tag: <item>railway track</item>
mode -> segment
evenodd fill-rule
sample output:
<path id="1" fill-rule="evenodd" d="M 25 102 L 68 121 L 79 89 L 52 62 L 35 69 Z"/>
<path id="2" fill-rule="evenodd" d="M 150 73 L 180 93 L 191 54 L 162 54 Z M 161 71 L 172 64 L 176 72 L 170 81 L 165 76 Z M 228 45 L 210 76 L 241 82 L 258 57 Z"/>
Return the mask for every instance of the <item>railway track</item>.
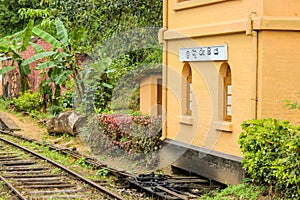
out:
<path id="1" fill-rule="evenodd" d="M 0 178 L 21 200 L 30 199 L 88 199 L 124 199 L 120 195 L 109 190 L 108 189 L 93 182 L 55 162 L 45 157 L 19 145 L 0 137 Z"/>
<path id="2" fill-rule="evenodd" d="M 107 169 L 109 172 L 119 178 L 119 181 L 125 183 L 123 186 L 124 190 L 131 190 L 133 189 L 143 193 L 140 197 L 137 197 L 137 199 L 148 199 L 147 196 L 154 199 L 187 200 L 189 199 L 197 199 L 200 195 L 214 188 L 219 187 L 219 185 L 206 178 L 198 177 L 198 176 L 188 176 L 188 175 L 143 174 L 137 176 L 124 171 L 121 171 L 111 168 L 92 157 L 85 156 L 85 162 L 97 169 Z M 43 191 L 45 187 L 42 187 L 42 183 L 34 184 L 34 180 L 27 186 L 22 178 L 21 181 L 6 181 L 14 187 L 9 187 L 17 190 L 23 186 L 24 193 L 21 192 L 21 195 L 24 195 L 25 191 L 29 191 L 30 195 L 45 197 L 45 199 L 51 198 L 51 191 L 53 191 L 54 189 L 48 189 L 57 185 L 50 181 L 52 179 L 60 177 L 68 177 L 65 175 L 69 173 L 67 168 L 61 171 L 65 171 L 62 174 L 50 173 L 46 166 L 44 169 L 39 171 L 38 166 L 37 169 L 31 170 L 25 168 L 18 172 L 17 175 L 13 175 L 13 171 L 17 171 L 17 168 L 15 170 L 7 171 L 8 166 L 5 166 L 5 162 L 11 161 L 13 157 L 16 161 L 22 158 L 23 162 L 24 160 L 22 155 L 14 155 L 12 150 L 11 152 L 8 151 L 7 157 L 3 159 L 4 165 L 2 164 L 2 153 L 3 144 L 0 142 L 0 174 L 4 179 L 13 178 L 13 176 L 23 175 L 25 180 L 31 178 L 34 179 L 35 176 L 36 182 L 38 182 L 39 178 L 42 179 L 43 177 L 39 177 L 37 176 L 40 172 L 42 176 L 44 174 L 41 171 L 47 172 L 49 181 L 48 184 L 50 187 L 46 189 L 49 190 L 49 194 L 40 192 L 38 192 L 39 190 Z M 66 194 L 57 197 L 66 198 L 89 199 L 89 194 L 93 193 L 91 199 L 122 199 L 123 198 L 94 183 L 87 187 L 79 187 L 79 186 L 88 185 L 92 181 L 86 180 L 86 179 L 72 185 L 73 181 L 59 182 L 62 189 L 55 189 L 56 192 L 65 192 Z M 75 150 L 66 149 L 47 144 L 48 147 L 63 154 L 69 155 L 77 159 L 84 157 L 82 154 Z M 16 137 L 22 140 L 34 142 L 42 146 L 46 145 L 20 135 L 16 134 L 13 131 L 7 131 L 0 130 L 1 133 L 9 136 Z M 65 188 L 63 189 L 64 184 L 70 187 L 76 185 L 78 191 L 77 197 L 76 194 L 70 194 L 75 191 Z M 106 197 L 100 196 L 97 197 L 94 195 L 98 193 L 96 191 L 106 193 L 107 192 Z M 74 172 L 72 176 L 84 178 Z M 31 166 L 30 162 L 27 163 L 27 166 Z M 56 163 L 57 167 L 63 167 Z M 51 163 L 51 161 L 47 161 L 47 164 Z M 41 166 L 45 166 L 43 162 Z M 136 192 L 129 192 L 129 193 L 136 193 Z M 36 198 L 36 199 L 43 199 L 43 198 Z M 44 161 L 46 158 L 42 158 Z M 32 158 L 27 160 L 30 161 Z M 52 172 L 56 170 L 53 169 Z M 135 199 L 130 197 L 130 199 Z M 30 198 L 30 199 L 35 199 L 35 198 Z"/>

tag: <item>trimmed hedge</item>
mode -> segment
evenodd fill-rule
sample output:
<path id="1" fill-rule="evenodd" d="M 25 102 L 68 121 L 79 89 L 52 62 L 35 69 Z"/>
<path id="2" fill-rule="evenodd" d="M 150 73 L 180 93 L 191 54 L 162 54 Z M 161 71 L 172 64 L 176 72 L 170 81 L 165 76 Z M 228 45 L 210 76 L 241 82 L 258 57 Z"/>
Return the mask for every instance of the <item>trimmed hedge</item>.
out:
<path id="1" fill-rule="evenodd" d="M 292 125 L 287 121 L 281 121 L 273 119 L 261 119 L 259 120 L 250 120 L 243 123 L 242 126 L 243 131 L 239 138 L 239 143 L 244 156 L 242 163 L 243 167 L 249 176 L 260 183 L 269 185 L 271 189 L 275 188 L 275 192 L 280 193 L 284 197 L 290 199 L 300 199 L 300 127 Z"/>

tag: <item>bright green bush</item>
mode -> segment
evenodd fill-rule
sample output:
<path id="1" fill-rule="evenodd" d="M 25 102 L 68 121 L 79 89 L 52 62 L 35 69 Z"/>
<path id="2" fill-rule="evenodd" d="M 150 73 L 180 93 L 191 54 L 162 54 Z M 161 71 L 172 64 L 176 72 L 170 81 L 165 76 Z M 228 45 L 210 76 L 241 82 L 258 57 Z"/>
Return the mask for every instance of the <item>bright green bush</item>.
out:
<path id="1" fill-rule="evenodd" d="M 6 110 L 9 106 L 10 102 L 10 100 L 6 100 L 1 97 L 0 98 L 0 110 L 2 111 Z"/>
<path id="2" fill-rule="evenodd" d="M 26 92 L 22 94 L 17 98 L 13 100 L 14 104 L 15 107 L 17 111 L 22 111 L 27 112 L 31 113 L 29 112 L 36 110 L 40 108 L 40 98 L 38 93 L 31 93 L 27 91 L 28 92 Z"/>
<path id="3" fill-rule="evenodd" d="M 261 119 L 259 120 L 253 120 L 247 121 L 242 124 L 243 131 L 240 136 L 239 143 L 244 156 L 242 163 L 243 167 L 251 178 L 263 184 L 266 184 L 273 188 L 284 197 L 290 199 L 296 199 L 300 198 L 300 141 L 300 126 L 295 126 L 286 121 L 281 121 L 273 119 Z"/>

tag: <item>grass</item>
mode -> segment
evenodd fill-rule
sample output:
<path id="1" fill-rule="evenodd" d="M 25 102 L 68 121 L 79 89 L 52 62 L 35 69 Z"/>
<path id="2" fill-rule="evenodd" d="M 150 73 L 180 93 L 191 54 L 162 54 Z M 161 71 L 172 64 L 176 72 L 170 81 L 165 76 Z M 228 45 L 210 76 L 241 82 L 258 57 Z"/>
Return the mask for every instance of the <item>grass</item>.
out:
<path id="1" fill-rule="evenodd" d="M 226 188 L 222 190 L 214 190 L 200 197 L 198 200 L 257 200 L 260 195 L 266 190 L 266 188 L 261 186 L 256 186 L 252 184 L 246 183 L 245 183 L 233 186 L 229 186 Z"/>
<path id="2" fill-rule="evenodd" d="M 0 200 L 7 200 L 11 198 L 10 191 L 8 191 L 8 189 L 2 181 L 0 181 Z"/>

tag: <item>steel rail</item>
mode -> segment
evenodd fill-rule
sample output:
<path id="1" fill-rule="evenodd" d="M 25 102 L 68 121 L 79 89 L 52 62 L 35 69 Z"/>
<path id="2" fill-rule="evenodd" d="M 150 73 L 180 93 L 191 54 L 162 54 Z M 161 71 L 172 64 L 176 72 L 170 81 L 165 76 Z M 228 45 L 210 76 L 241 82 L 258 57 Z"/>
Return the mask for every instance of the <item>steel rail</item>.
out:
<path id="1" fill-rule="evenodd" d="M 140 190 L 145 192 L 152 196 L 154 195 L 155 196 L 160 199 L 190 199 L 190 196 L 182 194 L 183 193 L 178 193 L 167 188 L 168 187 L 163 187 L 163 184 L 155 184 L 156 186 L 152 185 L 152 187 L 147 186 L 143 186 L 142 182 L 137 181 L 137 176 L 131 174 L 125 171 L 120 171 L 113 168 L 108 167 L 107 165 L 100 162 L 91 157 L 88 157 L 84 156 L 86 158 L 86 162 L 94 166 L 107 169 L 113 174 L 123 177 L 123 180 L 125 180 L 131 185 L 140 189 Z M 78 159 L 79 158 L 83 156 L 79 153 L 79 152 L 54 146 L 50 144 L 46 144 L 50 149 L 55 150 L 63 154 L 72 156 L 73 157 Z M 22 139 L 31 142 L 35 142 L 40 145 L 43 145 L 38 141 L 34 140 L 15 133 L 11 130 L 9 132 L 1 130 L 0 129 L 0 133 L 8 135 Z M 158 190 L 162 191 L 160 192 L 156 191 Z"/>
<path id="2" fill-rule="evenodd" d="M 67 168 L 60 164 L 45 157 L 37 153 L 19 145 L 12 142 L 3 138 L 0 138 L 0 140 L 14 146 L 40 158 L 56 166 L 57 167 L 62 169 L 72 175 L 76 177 L 100 191 L 113 198 L 119 200 L 124 200 L 124 198 L 117 194 L 111 191 L 104 187 L 103 187 L 92 181 L 87 179 L 79 174 Z"/>
<path id="3" fill-rule="evenodd" d="M 7 186 L 9 188 L 17 195 L 20 200 L 26 200 L 26 198 L 13 186 L 2 176 L 0 174 L 0 178 Z"/>

